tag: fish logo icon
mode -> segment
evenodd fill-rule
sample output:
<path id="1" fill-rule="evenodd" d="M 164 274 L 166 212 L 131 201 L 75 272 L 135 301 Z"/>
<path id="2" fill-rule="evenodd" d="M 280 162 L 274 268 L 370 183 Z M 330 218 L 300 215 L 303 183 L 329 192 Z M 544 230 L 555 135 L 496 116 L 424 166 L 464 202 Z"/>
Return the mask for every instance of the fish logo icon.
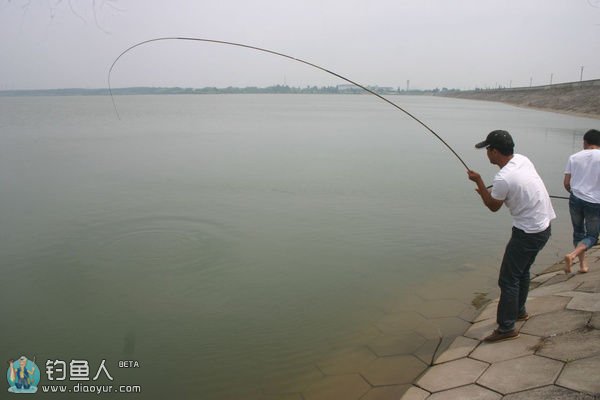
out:
<path id="1" fill-rule="evenodd" d="M 22 356 L 16 361 L 12 359 L 8 361 L 9 366 L 7 372 L 7 378 L 9 385 L 8 391 L 12 393 L 36 393 L 40 379 L 40 371 L 34 361 L 30 360 L 26 356 Z"/>

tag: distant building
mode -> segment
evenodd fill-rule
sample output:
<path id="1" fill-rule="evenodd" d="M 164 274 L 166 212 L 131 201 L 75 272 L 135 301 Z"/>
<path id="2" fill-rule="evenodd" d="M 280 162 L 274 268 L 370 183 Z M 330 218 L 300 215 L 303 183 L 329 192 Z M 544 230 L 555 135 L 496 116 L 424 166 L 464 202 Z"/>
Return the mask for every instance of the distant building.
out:
<path id="1" fill-rule="evenodd" d="M 337 89 L 339 93 L 362 93 L 363 89 L 356 85 L 352 84 L 340 84 L 342 85 L 337 85 Z M 368 89 L 374 92 L 382 94 L 398 92 L 396 88 L 390 87 L 368 86 Z"/>
<path id="2" fill-rule="evenodd" d="M 337 85 L 337 88 L 338 92 L 349 93 L 358 93 L 362 91 L 363 90 L 359 87 L 353 84 L 340 84 L 342 85 Z"/>

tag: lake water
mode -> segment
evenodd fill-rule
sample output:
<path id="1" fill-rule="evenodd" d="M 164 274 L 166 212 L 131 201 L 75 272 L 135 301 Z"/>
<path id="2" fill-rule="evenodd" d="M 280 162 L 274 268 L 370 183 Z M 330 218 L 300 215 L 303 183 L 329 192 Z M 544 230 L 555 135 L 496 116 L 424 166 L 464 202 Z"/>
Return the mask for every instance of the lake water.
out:
<path id="1" fill-rule="evenodd" d="M 1 261 L 0 311 L 4 322 L 0 334 L 0 354 L 5 360 L 23 355 L 36 359 L 45 384 L 45 361 L 89 361 L 90 384 L 140 385 L 143 393 L 135 398 L 191 398 L 214 399 L 295 398 L 331 374 L 360 372 L 366 376 L 372 358 L 413 355 L 426 365 L 442 335 L 445 344 L 466 329 L 474 298 L 495 298 L 498 267 L 512 221 L 505 208 L 494 214 L 485 209 L 459 161 L 423 127 L 372 95 L 201 95 L 195 96 L 124 96 L 115 98 L 122 119 L 118 120 L 108 97 L 0 97 L 0 247 Z M 580 149 L 583 132 L 597 125 L 597 120 L 523 109 L 501 104 L 431 97 L 391 96 L 393 100 L 434 128 L 488 184 L 497 170 L 474 145 L 495 128 L 512 132 L 518 152 L 531 157 L 552 195 L 566 195 L 561 183 L 567 156 Z M 553 200 L 559 218 L 553 224 L 553 239 L 537 259 L 538 270 L 559 259 L 570 246 L 570 225 L 566 200 Z M 92 380 L 103 359 L 113 381 L 104 376 Z M 118 368 L 119 360 L 138 360 L 139 368 Z"/>

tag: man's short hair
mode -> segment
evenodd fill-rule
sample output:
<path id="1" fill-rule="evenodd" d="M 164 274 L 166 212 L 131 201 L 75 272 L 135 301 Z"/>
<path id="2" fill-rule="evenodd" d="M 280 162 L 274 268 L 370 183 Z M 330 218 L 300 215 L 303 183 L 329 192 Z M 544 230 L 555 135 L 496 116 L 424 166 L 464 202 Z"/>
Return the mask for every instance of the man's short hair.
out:
<path id="1" fill-rule="evenodd" d="M 600 131 L 599 131 L 595 129 L 589 129 L 584 135 L 583 140 L 589 145 L 593 145 L 600 146 Z"/>

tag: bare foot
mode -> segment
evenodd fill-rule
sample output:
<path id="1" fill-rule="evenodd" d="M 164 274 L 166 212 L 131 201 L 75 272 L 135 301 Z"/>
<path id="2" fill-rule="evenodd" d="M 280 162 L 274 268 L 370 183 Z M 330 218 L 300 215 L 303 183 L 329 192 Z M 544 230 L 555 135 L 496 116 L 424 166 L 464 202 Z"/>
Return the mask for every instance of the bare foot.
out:
<path id="1" fill-rule="evenodd" d="M 581 263 L 580 266 L 579 272 L 582 273 L 587 273 L 589 270 L 587 264 L 588 263 Z"/>
<path id="2" fill-rule="evenodd" d="M 571 272 L 571 268 L 574 260 L 574 257 L 569 254 L 564 257 L 565 265 L 564 270 L 566 274 L 572 273 Z"/>

